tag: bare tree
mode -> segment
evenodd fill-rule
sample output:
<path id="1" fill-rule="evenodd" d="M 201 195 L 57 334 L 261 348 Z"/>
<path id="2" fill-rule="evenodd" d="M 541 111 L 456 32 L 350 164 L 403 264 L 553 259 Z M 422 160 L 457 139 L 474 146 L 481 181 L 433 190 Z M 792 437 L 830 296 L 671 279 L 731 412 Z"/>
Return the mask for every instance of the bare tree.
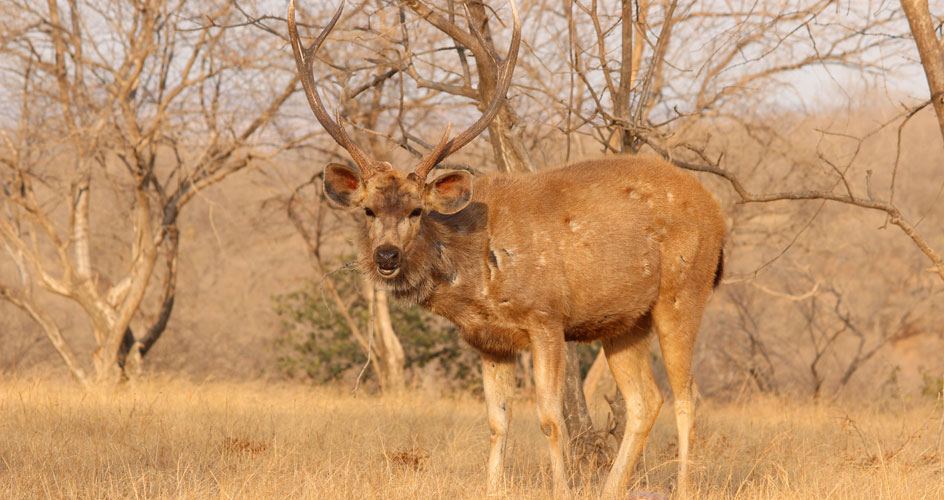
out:
<path id="1" fill-rule="evenodd" d="M 153 0 L 145 2 L 68 1 L 65 7 L 51 0 L 41 7 L 34 2 L 13 2 L 6 6 L 15 21 L 5 26 L 2 60 L 5 83 L 16 106 L 4 118 L 0 155 L 0 242 L 19 273 L 15 283 L 6 276 L 0 286 L 0 294 L 31 316 L 43 329 L 74 377 L 85 384 L 116 384 L 126 373 L 127 361 L 145 356 L 165 329 L 174 304 L 179 243 L 177 222 L 182 209 L 202 190 L 259 161 L 272 156 L 293 143 L 264 144 L 260 133 L 296 89 L 297 78 L 269 62 L 280 44 L 259 40 L 253 47 L 233 45 L 237 34 L 218 27 L 243 18 L 231 2 L 202 3 Z M 95 345 L 92 374 L 83 366 L 47 309 L 48 300 L 38 293 L 37 287 L 76 303 L 89 318 Z M 142 317 L 142 307 L 149 296 L 156 296 L 158 312 Z M 143 333 L 136 334 L 130 326 L 136 318 L 149 321 Z M 129 255 L 115 260 L 109 248 L 116 245 Z M 253 88 L 263 83 L 274 89 L 261 95 Z"/>

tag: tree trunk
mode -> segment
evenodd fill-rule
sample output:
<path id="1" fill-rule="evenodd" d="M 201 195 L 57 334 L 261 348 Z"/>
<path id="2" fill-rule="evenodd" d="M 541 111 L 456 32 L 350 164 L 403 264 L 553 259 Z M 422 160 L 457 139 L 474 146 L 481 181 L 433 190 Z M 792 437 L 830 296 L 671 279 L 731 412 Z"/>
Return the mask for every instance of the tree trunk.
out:
<path id="1" fill-rule="evenodd" d="M 601 349 L 589 370 L 583 384 L 583 390 L 585 397 L 588 401 L 592 399 L 600 384 L 603 379 L 609 372 L 609 368 L 603 350 Z"/>
<path id="2" fill-rule="evenodd" d="M 388 298 L 386 290 L 381 288 L 376 288 L 373 295 L 374 305 L 373 312 L 374 328 L 378 347 L 381 354 L 380 365 L 384 367 L 381 371 L 381 384 L 384 391 L 388 393 L 395 393 L 402 392 L 405 388 L 405 377 L 404 373 L 405 359 L 405 354 L 392 325 L 388 303 Z"/>
<path id="3" fill-rule="evenodd" d="M 132 259 L 127 288 L 123 293 L 115 295 L 116 303 L 112 304 L 100 294 L 95 283 L 90 279 L 84 279 L 77 291 L 76 299 L 93 319 L 93 327 L 96 331 L 96 339 L 100 339 L 96 354 L 97 384 L 104 386 L 113 386 L 125 379 L 124 364 L 128 352 L 135 343 L 134 337 L 130 330 L 130 323 L 144 298 L 157 258 L 157 252 L 152 229 L 150 203 L 143 183 L 136 188 L 135 223 L 135 239 L 132 246 Z"/>
<path id="4" fill-rule="evenodd" d="M 642 56 L 643 41 L 640 32 L 634 29 L 633 16 L 634 4 L 633 0 L 622 0 L 621 43 L 621 58 L 619 87 L 614 98 L 614 113 L 616 118 L 623 121 L 618 128 L 618 133 L 619 144 L 614 147 L 622 152 L 637 152 L 640 144 L 632 130 L 631 103 L 632 90 L 635 85 Z M 638 0 L 639 23 L 644 23 L 646 12 L 648 8 L 648 0 Z"/>
<path id="5" fill-rule="evenodd" d="M 564 388 L 565 394 L 563 400 L 564 405 L 565 421 L 572 440 L 593 432 L 593 427 L 585 397 L 580 370 L 576 344 L 568 343 L 566 350 L 566 367 L 568 375 L 575 374 L 576 376 L 566 378 Z"/>
<path id="6" fill-rule="evenodd" d="M 528 153 L 521 143 L 518 132 L 514 128 L 514 123 L 511 112 L 505 106 L 491 122 L 488 127 L 490 137 L 494 138 L 491 142 L 496 160 L 500 170 L 506 172 L 531 172 L 535 170 Z M 488 96 L 492 96 L 490 90 Z"/>
<path id="7" fill-rule="evenodd" d="M 927 0 L 901 0 L 901 4 L 908 19 L 911 31 L 914 37 L 929 86 L 931 101 L 937 116 L 941 133 L 944 139 L 944 49 L 941 41 L 937 39 Z"/>
<path id="8" fill-rule="evenodd" d="M 575 447 L 574 451 L 578 452 L 575 443 L 580 442 L 589 434 L 593 433 L 593 423 L 590 419 L 590 411 L 587 407 L 587 400 L 583 392 L 583 379 L 580 375 L 580 360 L 577 356 L 577 344 L 567 343 L 567 377 L 564 381 L 564 422 L 567 426 L 567 430 L 570 434 L 571 444 Z"/>
<path id="9" fill-rule="evenodd" d="M 364 292 L 369 305 L 369 311 L 373 329 L 372 347 L 371 352 L 375 355 L 374 364 L 382 390 L 389 393 L 397 393 L 405 390 L 405 377 L 404 372 L 405 354 L 393 328 L 390 315 L 386 290 L 376 287 L 365 278 L 364 283 Z"/>
<path id="10" fill-rule="evenodd" d="M 533 366 L 532 353 L 529 351 L 521 351 L 518 356 L 518 361 L 519 367 L 515 370 L 521 383 L 520 386 L 524 391 L 529 392 L 534 391 L 533 378 Z"/>
<path id="11" fill-rule="evenodd" d="M 519 135 L 515 129 L 514 114 L 506 101 L 497 115 L 488 125 L 489 137 L 498 170 L 504 172 L 531 172 L 535 170 L 528 151 L 521 142 Z M 479 79 L 478 89 L 479 97 L 479 105 L 482 110 L 491 99 L 499 78 L 496 62 L 476 53 L 475 61 Z M 488 19 L 484 3 L 476 2 L 469 2 L 468 7 L 472 17 L 472 22 L 476 23 L 485 38 L 491 46 L 487 50 L 495 51 L 488 24 Z"/>
<path id="12" fill-rule="evenodd" d="M 576 343 L 568 343 L 566 351 L 566 374 L 563 399 L 563 413 L 570 440 L 570 450 L 575 464 L 582 468 L 586 467 L 590 469 L 606 462 L 606 443 L 605 436 L 595 431 L 583 389 L 583 380 L 580 373 L 579 360 Z"/>

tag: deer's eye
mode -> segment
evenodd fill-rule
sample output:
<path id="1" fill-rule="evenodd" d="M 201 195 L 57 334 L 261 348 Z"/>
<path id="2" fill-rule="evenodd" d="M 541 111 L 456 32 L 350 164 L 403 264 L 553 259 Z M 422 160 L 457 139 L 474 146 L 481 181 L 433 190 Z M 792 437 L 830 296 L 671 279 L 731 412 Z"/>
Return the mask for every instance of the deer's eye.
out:
<path id="1" fill-rule="evenodd" d="M 419 217 L 422 213 L 422 208 L 418 208 L 420 207 L 416 208 L 410 213 L 410 217 L 412 218 Z"/>
<path id="2" fill-rule="evenodd" d="M 367 217 L 375 217 L 375 213 L 369 208 L 365 208 L 365 213 Z"/>

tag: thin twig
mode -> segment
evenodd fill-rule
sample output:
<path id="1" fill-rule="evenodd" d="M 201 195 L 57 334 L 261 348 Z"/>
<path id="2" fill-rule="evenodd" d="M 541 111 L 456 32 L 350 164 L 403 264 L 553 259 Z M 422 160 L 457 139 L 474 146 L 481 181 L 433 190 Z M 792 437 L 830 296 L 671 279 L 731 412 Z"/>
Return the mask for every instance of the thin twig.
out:
<path id="1" fill-rule="evenodd" d="M 373 348 L 372 346 L 374 334 L 374 313 L 375 306 L 374 304 L 375 300 L 372 294 L 369 306 L 369 324 L 368 341 L 367 358 L 359 373 L 354 385 L 353 393 L 354 397 L 357 398 L 360 383 L 366 370 L 371 362 L 372 358 L 371 354 Z"/>

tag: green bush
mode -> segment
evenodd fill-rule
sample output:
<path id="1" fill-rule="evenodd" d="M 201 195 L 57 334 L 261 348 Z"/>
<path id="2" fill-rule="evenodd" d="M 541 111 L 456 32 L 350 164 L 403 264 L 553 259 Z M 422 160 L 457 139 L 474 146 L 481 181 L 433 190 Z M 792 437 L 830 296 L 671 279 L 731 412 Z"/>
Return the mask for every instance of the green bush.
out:
<path id="1" fill-rule="evenodd" d="M 944 390 L 944 375 L 935 375 L 922 368 L 921 367 L 920 371 L 923 381 L 922 394 L 934 398 L 940 397 L 940 396 Z"/>
<path id="2" fill-rule="evenodd" d="M 366 361 L 366 353 L 354 337 L 345 319 L 337 310 L 334 302 L 318 281 L 301 289 L 273 297 L 274 309 L 281 319 L 282 331 L 275 341 L 278 370 L 288 377 L 309 379 L 317 383 L 335 381 L 354 368 L 359 371 Z M 412 368 L 420 368 L 437 361 L 443 375 L 461 386 L 477 384 L 479 368 L 478 357 L 466 346 L 462 346 L 455 329 L 445 320 L 417 306 L 390 300 L 391 322 L 405 352 L 407 373 Z M 356 272 L 344 271 L 331 275 L 340 294 L 363 335 L 369 335 L 369 314 L 368 305 L 360 290 L 364 285 Z M 364 376 L 373 377 L 372 369 Z"/>

